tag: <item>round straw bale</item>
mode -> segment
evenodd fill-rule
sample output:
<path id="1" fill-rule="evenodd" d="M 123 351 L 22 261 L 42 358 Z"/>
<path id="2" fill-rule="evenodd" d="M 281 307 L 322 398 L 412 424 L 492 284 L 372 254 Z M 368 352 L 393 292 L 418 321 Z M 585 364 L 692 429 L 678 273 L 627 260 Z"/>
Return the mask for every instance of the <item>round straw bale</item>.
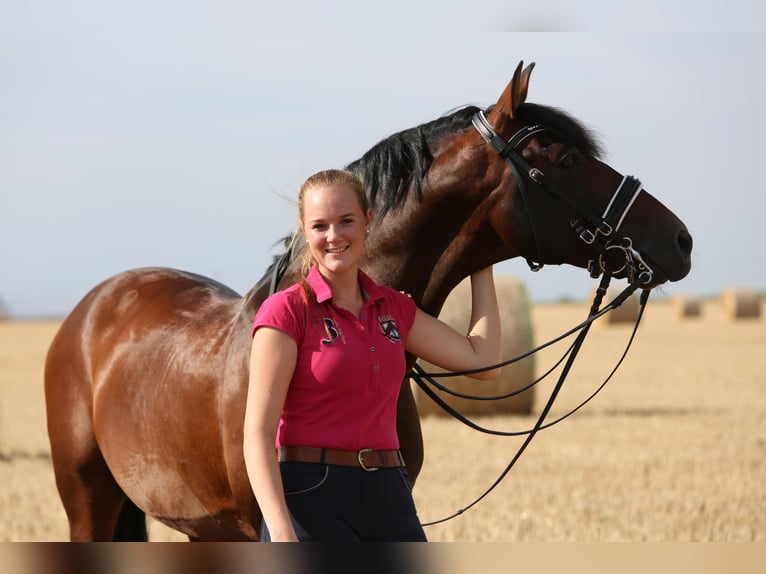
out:
<path id="1" fill-rule="evenodd" d="M 639 297 L 637 293 L 633 293 L 618 307 L 610 311 L 594 322 L 594 326 L 599 326 L 630 323 L 633 324 L 636 322 L 640 308 Z M 608 304 L 624 291 L 627 285 L 611 285 L 607 290 L 602 302 L 601 309 Z M 591 301 L 595 297 L 596 289 L 591 292 Z"/>
<path id="2" fill-rule="evenodd" d="M 678 295 L 671 300 L 672 308 L 676 317 L 680 319 L 701 317 L 702 312 L 702 305 L 699 298 L 686 295 Z"/>
<path id="3" fill-rule="evenodd" d="M 501 320 L 502 351 L 501 356 L 504 361 L 531 350 L 533 343 L 533 333 L 527 292 L 524 284 L 518 279 L 508 276 L 496 276 L 495 281 Z M 483 381 L 464 376 L 435 379 L 442 385 L 457 392 L 465 394 L 483 396 L 495 396 L 510 393 L 531 384 L 534 377 L 534 355 L 503 367 L 500 376 L 491 380 Z M 531 410 L 534 397 L 534 387 L 517 395 L 499 400 L 474 400 L 457 397 L 437 390 L 437 394 L 448 404 L 463 414 L 483 414 L 506 413 L 528 414 Z M 456 287 L 445 302 L 439 318 L 461 333 L 466 333 L 470 321 L 471 303 L 470 279 L 466 279 Z M 431 414 L 447 415 L 413 380 L 411 381 L 420 416 Z M 428 373 L 445 372 L 439 368 L 419 359 L 420 366 Z"/>
<path id="4" fill-rule="evenodd" d="M 753 289 L 739 288 L 730 288 L 723 291 L 720 297 L 720 302 L 725 318 L 730 320 L 751 319 L 760 317 L 761 298 L 757 291 Z"/>

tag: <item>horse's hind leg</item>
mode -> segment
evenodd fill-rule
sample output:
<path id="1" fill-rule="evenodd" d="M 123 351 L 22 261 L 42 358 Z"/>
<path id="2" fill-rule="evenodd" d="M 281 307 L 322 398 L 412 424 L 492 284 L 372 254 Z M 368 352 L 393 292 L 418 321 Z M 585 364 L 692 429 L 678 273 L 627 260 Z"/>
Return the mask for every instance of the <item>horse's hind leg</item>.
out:
<path id="1" fill-rule="evenodd" d="M 56 483 L 69 523 L 71 541 L 112 541 L 120 510 L 126 497 L 115 481 L 97 449 L 89 452 L 66 452 L 53 448 L 52 454 Z"/>
<path id="2" fill-rule="evenodd" d="M 111 541 L 125 496 L 113 477 L 99 449 L 93 429 L 90 386 L 87 381 L 86 371 L 81 361 L 77 360 L 78 353 L 69 344 L 80 337 L 68 336 L 61 330 L 51 346 L 46 363 L 45 386 L 48 429 L 54 472 L 58 489 L 69 523 L 71 541 Z"/>

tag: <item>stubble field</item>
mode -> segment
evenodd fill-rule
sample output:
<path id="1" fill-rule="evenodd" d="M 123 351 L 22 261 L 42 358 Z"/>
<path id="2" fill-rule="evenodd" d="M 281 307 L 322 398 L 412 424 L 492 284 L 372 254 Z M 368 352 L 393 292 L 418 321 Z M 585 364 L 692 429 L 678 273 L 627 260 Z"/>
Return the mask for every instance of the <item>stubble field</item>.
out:
<path id="1" fill-rule="evenodd" d="M 766 363 L 766 321 L 762 318 L 733 322 L 725 319 L 716 301 L 704 302 L 701 318 L 679 319 L 667 302 L 651 301 L 629 357 L 602 393 L 572 417 L 538 434 L 499 487 L 474 507 L 453 520 L 425 528 L 431 541 L 579 541 L 669 541 L 766 542 L 766 397 L 763 374 Z M 66 519 L 55 488 L 46 429 L 42 377 L 44 357 L 59 322 L 0 322 L 0 541 L 64 541 L 69 537 Z M 426 448 L 425 465 L 414 491 L 422 522 L 438 521 L 470 503 L 499 476 L 524 439 L 486 436 L 444 417 L 426 417 L 423 422 Z M 631 330 L 625 325 L 595 326 L 552 412 L 553 419 L 575 406 L 600 384 L 620 356 Z M 581 321 L 587 310 L 585 303 L 536 305 L 532 309 L 535 340 L 542 343 Z M 501 430 L 521 430 L 531 427 L 552 386 L 553 380 L 539 387 L 533 416 L 501 415 L 474 418 L 478 424 Z M 541 352 L 536 362 L 539 373 L 552 366 L 566 348 L 559 345 Z M 152 540 L 185 540 L 183 536 L 156 523 L 149 524 Z"/>

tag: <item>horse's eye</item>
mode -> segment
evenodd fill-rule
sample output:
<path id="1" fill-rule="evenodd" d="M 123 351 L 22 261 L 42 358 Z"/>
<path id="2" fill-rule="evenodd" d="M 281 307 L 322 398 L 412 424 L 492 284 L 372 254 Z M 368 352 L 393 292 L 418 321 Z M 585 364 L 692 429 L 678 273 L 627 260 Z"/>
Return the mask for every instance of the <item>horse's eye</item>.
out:
<path id="1" fill-rule="evenodd" d="M 575 153 L 570 152 L 564 155 L 559 162 L 559 167 L 564 168 L 572 168 L 578 165 L 578 159 Z"/>

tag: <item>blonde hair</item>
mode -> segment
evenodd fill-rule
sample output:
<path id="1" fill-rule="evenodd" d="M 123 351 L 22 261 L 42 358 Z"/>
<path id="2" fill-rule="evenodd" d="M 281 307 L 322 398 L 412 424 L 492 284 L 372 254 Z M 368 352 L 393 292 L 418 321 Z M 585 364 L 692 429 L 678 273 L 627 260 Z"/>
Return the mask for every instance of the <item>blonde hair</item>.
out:
<path id="1" fill-rule="evenodd" d="M 299 261 L 301 275 L 306 278 L 314 262 L 308 243 L 302 230 L 302 223 L 304 215 L 304 199 L 307 192 L 311 190 L 324 187 L 345 186 L 352 190 L 356 196 L 363 213 L 367 214 L 369 207 L 369 201 L 366 195 L 362 180 L 348 170 L 328 169 L 316 173 L 307 178 L 301 186 L 298 195 L 298 216 L 299 230 L 293 234 L 291 246 L 295 254 L 295 260 Z"/>

